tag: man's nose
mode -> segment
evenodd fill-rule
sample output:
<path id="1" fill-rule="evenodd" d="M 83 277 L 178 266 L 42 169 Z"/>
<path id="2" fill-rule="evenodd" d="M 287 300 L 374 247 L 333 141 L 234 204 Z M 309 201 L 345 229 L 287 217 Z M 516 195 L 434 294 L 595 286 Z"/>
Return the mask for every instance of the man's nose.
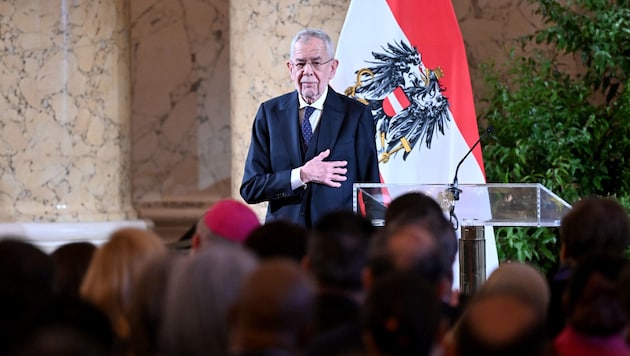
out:
<path id="1" fill-rule="evenodd" d="M 306 74 L 313 74 L 314 70 L 313 69 L 313 64 L 310 62 L 306 62 L 303 68 L 303 73 Z"/>

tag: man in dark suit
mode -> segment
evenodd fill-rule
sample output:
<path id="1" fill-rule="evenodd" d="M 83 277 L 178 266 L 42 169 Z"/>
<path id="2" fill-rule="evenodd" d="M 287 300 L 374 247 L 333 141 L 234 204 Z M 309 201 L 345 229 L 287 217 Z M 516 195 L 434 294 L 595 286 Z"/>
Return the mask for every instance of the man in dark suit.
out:
<path id="1" fill-rule="evenodd" d="M 240 192 L 245 201 L 249 203 L 269 202 L 266 220 L 286 220 L 310 227 L 319 217 L 332 210 L 352 209 L 353 182 L 379 182 L 378 164 L 375 143 L 375 128 L 371 111 L 362 103 L 337 93 L 328 86 L 338 67 L 338 60 L 334 58 L 333 44 L 329 36 L 321 30 L 307 29 L 298 33 L 291 42 L 290 58 L 287 65 L 297 90 L 262 103 L 256 115 L 252 131 L 252 136 Z"/>

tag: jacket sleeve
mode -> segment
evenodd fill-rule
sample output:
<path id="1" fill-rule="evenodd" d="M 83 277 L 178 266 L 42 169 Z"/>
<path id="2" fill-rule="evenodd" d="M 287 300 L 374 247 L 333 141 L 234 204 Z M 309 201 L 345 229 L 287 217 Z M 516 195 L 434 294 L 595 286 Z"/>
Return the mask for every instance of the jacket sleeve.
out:
<path id="1" fill-rule="evenodd" d="M 252 127 L 252 132 L 250 145 L 245 163 L 243 179 L 240 189 L 240 193 L 243 199 L 248 203 L 252 204 L 265 201 L 269 201 L 290 198 L 298 193 L 292 191 L 290 180 L 291 168 L 283 165 L 287 162 L 276 162 L 271 144 L 269 114 L 268 110 L 263 103 L 259 108 Z"/>

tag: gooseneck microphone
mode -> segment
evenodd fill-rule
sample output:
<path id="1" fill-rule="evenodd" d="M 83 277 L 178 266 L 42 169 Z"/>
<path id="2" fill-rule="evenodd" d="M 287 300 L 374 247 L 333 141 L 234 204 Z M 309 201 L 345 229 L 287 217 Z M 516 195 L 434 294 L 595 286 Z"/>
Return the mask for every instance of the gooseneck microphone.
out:
<path id="1" fill-rule="evenodd" d="M 458 172 L 460 167 L 466 159 L 487 135 L 493 132 L 494 128 L 491 124 L 485 131 L 471 147 L 468 151 L 459 162 L 456 168 L 454 176 L 452 183 L 448 187 L 447 191 L 452 194 L 453 199 L 450 210 L 450 216 L 451 222 L 456 230 L 459 228 L 459 223 L 456 215 L 455 214 L 455 202 L 459 200 L 459 196 L 462 191 L 458 186 Z"/>

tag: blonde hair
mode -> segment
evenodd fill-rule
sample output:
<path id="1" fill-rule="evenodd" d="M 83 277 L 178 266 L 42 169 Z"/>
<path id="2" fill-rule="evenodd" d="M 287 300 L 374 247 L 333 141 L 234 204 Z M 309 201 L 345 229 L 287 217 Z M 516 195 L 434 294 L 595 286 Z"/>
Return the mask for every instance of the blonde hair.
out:
<path id="1" fill-rule="evenodd" d="M 96 250 L 87 271 L 80 289 L 81 297 L 98 307 L 107 314 L 117 335 L 125 340 L 129 335 L 129 323 L 127 317 L 132 294 L 132 286 L 143 265 L 153 257 L 159 254 L 166 254 L 166 248 L 162 240 L 154 232 L 132 228 L 123 228 L 114 232 L 106 243 Z"/>

